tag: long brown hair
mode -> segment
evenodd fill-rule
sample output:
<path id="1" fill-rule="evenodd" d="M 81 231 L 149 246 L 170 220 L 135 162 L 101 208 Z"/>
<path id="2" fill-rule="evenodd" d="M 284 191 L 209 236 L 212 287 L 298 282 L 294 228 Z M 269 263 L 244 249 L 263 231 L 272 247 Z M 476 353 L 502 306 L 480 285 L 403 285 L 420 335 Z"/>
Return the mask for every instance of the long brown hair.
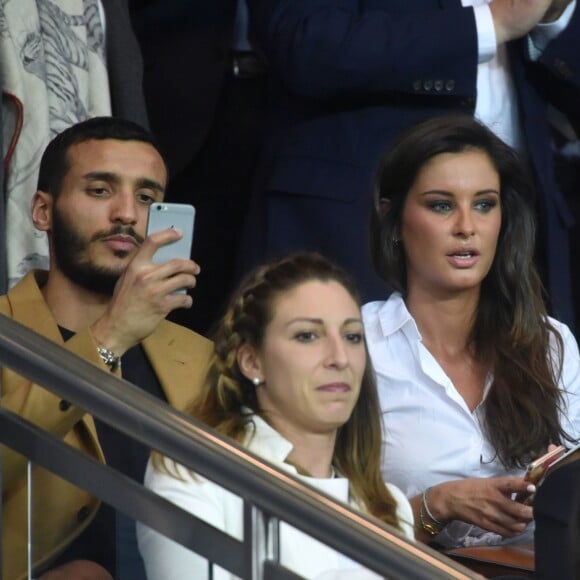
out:
<path id="1" fill-rule="evenodd" d="M 406 259 L 402 242 L 393 243 L 400 226 L 407 194 L 422 167 L 435 155 L 473 150 L 481 151 L 487 155 L 500 176 L 502 221 L 496 253 L 491 269 L 482 284 L 478 307 L 470 338 L 475 356 L 493 369 L 494 381 L 485 402 L 485 429 L 500 461 L 507 467 L 522 467 L 532 458 L 545 451 L 549 443 L 558 443 L 570 439 L 561 427 L 558 414 L 562 403 L 562 394 L 557 384 L 561 374 L 563 345 L 561 336 L 549 321 L 542 297 L 542 286 L 533 261 L 535 238 L 535 221 L 532 203 L 535 193 L 532 180 L 516 153 L 489 130 L 469 116 L 453 115 L 433 119 L 415 126 L 400 135 L 381 159 L 375 180 L 371 221 L 371 251 L 376 271 L 393 288 L 405 296 L 407 290 Z M 380 209 L 381 200 L 388 200 L 388 210 L 384 212 Z M 556 347 L 554 351 L 551 347 L 551 339 Z"/>
<path id="2" fill-rule="evenodd" d="M 266 328 L 273 317 L 272 309 L 276 298 L 304 283 L 312 280 L 337 282 L 345 288 L 360 308 L 360 300 L 354 283 L 344 271 L 317 253 L 299 253 L 256 269 L 246 277 L 233 297 L 215 333 L 215 355 L 201 396 L 194 404 L 191 412 L 196 418 L 238 442 L 242 442 L 247 432 L 248 417 L 243 408 L 248 407 L 261 416 L 254 384 L 243 375 L 237 363 L 236 354 L 241 345 L 247 344 L 260 349 Z M 396 503 L 385 485 L 380 472 L 381 430 L 378 399 L 374 377 L 367 352 L 367 362 L 359 397 L 349 420 L 338 430 L 333 463 L 340 473 L 349 479 L 351 492 L 358 502 L 372 515 L 391 525 L 399 527 L 396 511 Z"/>

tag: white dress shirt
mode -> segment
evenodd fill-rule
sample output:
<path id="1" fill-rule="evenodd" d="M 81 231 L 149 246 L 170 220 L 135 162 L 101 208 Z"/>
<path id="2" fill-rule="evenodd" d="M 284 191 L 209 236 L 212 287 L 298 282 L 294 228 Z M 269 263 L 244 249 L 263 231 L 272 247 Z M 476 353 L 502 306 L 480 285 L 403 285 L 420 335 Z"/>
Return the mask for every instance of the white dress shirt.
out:
<path id="1" fill-rule="evenodd" d="M 377 378 L 383 425 L 384 438 L 382 467 L 384 478 L 398 486 L 409 499 L 424 491 L 427 487 L 446 481 L 471 477 L 518 476 L 524 475 L 520 469 L 506 470 L 497 458 L 494 450 L 487 438 L 482 425 L 486 396 L 492 381 L 491 372 L 487 379 L 482 403 L 472 413 L 438 362 L 424 346 L 419 331 L 400 294 L 394 292 L 388 300 L 368 303 L 363 307 L 363 318 L 368 347 Z M 563 371 L 559 385 L 564 393 L 564 411 L 561 417 L 562 426 L 571 437 L 580 438 L 580 360 L 577 343 L 567 326 L 554 320 L 549 319 L 564 339 Z M 463 522 L 453 522 L 437 539 L 446 545 L 468 545 L 476 543 L 497 543 L 502 539 Z M 531 529 L 527 535 L 518 537 L 518 541 L 528 541 Z"/>
<path id="2" fill-rule="evenodd" d="M 158 471 L 149 463 L 145 478 L 146 486 L 194 515 L 238 539 L 243 539 L 243 502 L 241 498 L 216 484 L 200 476 L 194 476 L 183 466 L 176 466 L 180 479 Z M 289 525 L 282 522 L 280 526 L 280 556 L 281 564 L 305 578 L 363 580 L 379 580 L 376 574 L 363 568 L 357 563 Z M 208 565 L 205 559 L 142 524 L 137 524 L 139 547 L 145 563 L 148 580 L 202 580 L 208 578 Z M 254 415 L 252 419 L 256 431 L 248 430 L 249 434 L 244 445 L 251 451 L 333 497 L 358 508 L 349 495 L 349 481 L 342 477 L 324 479 L 299 476 L 293 466 L 284 462 L 292 450 L 292 444 L 284 438 L 261 418 Z M 397 504 L 397 514 L 404 534 L 410 539 L 414 538 L 412 509 L 404 494 L 393 485 L 387 485 Z M 214 570 L 214 579 L 234 578 L 231 574 L 216 566 Z"/>
<path id="3" fill-rule="evenodd" d="M 525 149 L 521 132 L 518 112 L 517 97 L 511 77 L 506 44 L 497 45 L 494 26 L 489 5 L 493 0 L 462 0 L 463 7 L 473 7 L 477 28 L 479 61 L 477 73 L 477 96 L 474 116 L 489 128 L 506 143 L 520 151 Z M 554 38 L 568 25 L 574 11 L 576 0 L 572 1 L 557 21 L 547 24 L 539 24 L 528 34 L 528 44 L 531 59 L 537 60 L 550 42 Z"/>

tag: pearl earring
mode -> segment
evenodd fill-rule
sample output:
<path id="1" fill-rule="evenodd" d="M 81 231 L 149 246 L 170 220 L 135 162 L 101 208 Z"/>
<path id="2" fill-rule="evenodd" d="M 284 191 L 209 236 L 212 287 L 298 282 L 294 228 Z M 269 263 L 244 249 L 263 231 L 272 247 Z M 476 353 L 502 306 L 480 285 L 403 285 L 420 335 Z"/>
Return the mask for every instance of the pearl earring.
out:
<path id="1" fill-rule="evenodd" d="M 252 380 L 252 381 L 255 386 L 259 386 L 261 382 L 260 378 L 258 377 L 254 377 Z"/>

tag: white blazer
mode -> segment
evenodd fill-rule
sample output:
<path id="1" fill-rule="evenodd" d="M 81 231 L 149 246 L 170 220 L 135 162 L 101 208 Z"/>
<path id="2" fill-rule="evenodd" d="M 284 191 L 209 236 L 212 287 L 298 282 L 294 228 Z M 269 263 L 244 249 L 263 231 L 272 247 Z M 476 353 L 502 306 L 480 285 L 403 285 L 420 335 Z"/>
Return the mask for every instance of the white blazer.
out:
<path id="1" fill-rule="evenodd" d="M 183 466 L 175 465 L 180 479 L 154 469 L 150 462 L 147 468 L 145 483 L 147 487 L 208 523 L 238 539 L 243 539 L 243 499 L 216 484 L 200 476 L 194 476 Z M 342 578 L 373 579 L 379 577 L 348 558 L 289 525 L 282 522 L 280 526 L 280 559 L 283 566 L 306 578 Z M 190 551 L 159 533 L 139 523 L 137 529 L 139 547 L 145 563 L 148 580 L 202 580 L 208 578 L 208 563 L 204 558 Z M 337 499 L 359 508 L 349 497 L 349 484 L 346 478 L 321 479 L 297 475 L 295 467 L 283 462 L 292 450 L 292 445 L 258 416 L 252 416 L 255 431 L 250 429 L 245 446 L 251 451 Z M 404 534 L 413 540 L 413 516 L 410 504 L 401 491 L 393 485 L 387 485 L 397 504 L 397 514 Z M 215 565 L 214 579 L 229 579 L 236 577 Z"/>

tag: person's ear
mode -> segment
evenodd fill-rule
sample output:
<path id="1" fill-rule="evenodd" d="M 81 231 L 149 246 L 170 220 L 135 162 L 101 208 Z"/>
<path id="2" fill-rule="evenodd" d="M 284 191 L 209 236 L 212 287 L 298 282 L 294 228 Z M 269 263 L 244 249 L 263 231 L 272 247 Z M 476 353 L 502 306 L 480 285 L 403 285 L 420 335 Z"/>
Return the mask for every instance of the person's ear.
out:
<path id="1" fill-rule="evenodd" d="M 237 363 L 241 373 L 248 379 L 257 385 L 263 383 L 265 379 L 263 371 L 263 364 L 260 356 L 256 348 L 248 344 L 243 344 L 238 349 L 236 356 Z"/>
<path id="2" fill-rule="evenodd" d="M 31 208 L 31 214 L 33 223 L 36 229 L 47 232 L 52 230 L 53 216 L 53 209 L 54 199 L 51 193 L 41 190 L 37 190 L 32 199 Z"/>

